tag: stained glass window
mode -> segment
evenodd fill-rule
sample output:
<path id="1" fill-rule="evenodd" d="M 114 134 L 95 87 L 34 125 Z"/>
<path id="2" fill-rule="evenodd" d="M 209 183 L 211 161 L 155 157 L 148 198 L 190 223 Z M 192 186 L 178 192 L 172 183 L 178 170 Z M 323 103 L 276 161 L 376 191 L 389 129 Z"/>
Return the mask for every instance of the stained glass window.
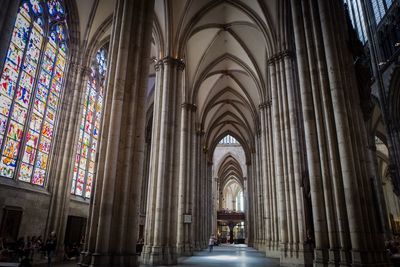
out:
<path id="1" fill-rule="evenodd" d="M 220 140 L 219 144 L 239 144 L 239 143 L 235 138 L 228 134 L 229 135 L 227 135 L 222 139 Z"/>
<path id="2" fill-rule="evenodd" d="M 364 44 L 367 40 L 366 28 L 364 18 L 364 14 L 363 12 L 361 0 L 345 0 L 346 5 L 347 3 L 350 18 L 354 28 L 356 31 L 360 41 Z"/>
<path id="3" fill-rule="evenodd" d="M 90 198 L 92 189 L 92 185 L 95 174 L 96 153 L 98 146 L 98 140 L 102 113 L 104 93 L 104 89 L 107 66 L 107 51 L 105 48 L 101 48 L 96 54 L 95 58 L 91 67 L 91 74 L 88 80 L 85 91 L 80 122 L 78 141 L 76 149 L 77 151 L 74 163 L 72 184 L 71 191 L 72 194 L 86 198 Z"/>
<path id="4" fill-rule="evenodd" d="M 63 79 L 66 63 L 67 35 L 65 29 L 64 11 L 62 1 L 23 0 L 17 15 L 6 59 L 1 73 L 0 84 L 0 149 L 1 154 L 0 165 L 0 176 L 18 180 L 41 186 L 45 185 L 57 113 L 63 86 Z"/>
<path id="5" fill-rule="evenodd" d="M 372 0 L 371 2 L 373 11 L 374 13 L 376 24 L 379 24 L 382 19 L 385 15 L 393 3 L 393 1 L 391 0 Z"/>

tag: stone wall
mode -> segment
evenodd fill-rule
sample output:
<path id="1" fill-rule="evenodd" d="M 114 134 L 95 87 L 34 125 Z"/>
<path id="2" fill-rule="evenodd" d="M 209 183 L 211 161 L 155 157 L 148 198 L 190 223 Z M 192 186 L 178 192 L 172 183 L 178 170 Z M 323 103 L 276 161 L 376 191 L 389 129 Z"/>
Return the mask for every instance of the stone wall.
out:
<path id="1" fill-rule="evenodd" d="M 21 188 L 14 188 L 6 185 L 4 186 L 0 186 L 0 218 L 3 218 L 4 209 L 8 206 L 17 207 L 22 209 L 22 217 L 18 235 L 20 237 L 25 236 L 40 235 L 44 236 L 50 201 L 50 194 L 45 190 L 41 188 L 35 188 L 25 183 Z"/>

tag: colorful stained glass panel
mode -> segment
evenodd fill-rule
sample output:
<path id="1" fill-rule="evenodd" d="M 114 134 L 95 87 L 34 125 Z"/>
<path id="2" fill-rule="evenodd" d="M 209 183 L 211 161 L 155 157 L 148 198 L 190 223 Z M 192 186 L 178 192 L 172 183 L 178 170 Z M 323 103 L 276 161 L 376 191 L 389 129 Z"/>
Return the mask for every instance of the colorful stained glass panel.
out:
<path id="1" fill-rule="evenodd" d="M 38 63 L 40 52 L 39 48 L 38 48 L 30 43 L 30 44 L 28 47 L 27 54 L 26 52 L 26 57 L 25 61 L 24 68 L 26 68 L 26 65 L 29 64 L 35 67 L 35 69 Z"/>
<path id="2" fill-rule="evenodd" d="M 43 136 L 47 137 L 47 138 L 51 139 L 53 135 L 53 125 L 52 125 L 46 121 L 44 121 L 42 129 L 42 132 Z"/>
<path id="3" fill-rule="evenodd" d="M 9 158 L 15 159 L 17 157 L 20 144 L 20 143 L 12 139 L 8 138 L 7 137 L 5 144 L 3 152 L 3 155 Z"/>
<path id="4" fill-rule="evenodd" d="M 0 115 L 0 135 L 3 135 L 5 133 L 7 121 L 8 120 L 7 117 L 6 117 L 2 115 Z"/>
<path id="5" fill-rule="evenodd" d="M 10 112 L 11 104 L 12 103 L 11 99 L 8 98 L 3 96 L 4 95 L 0 95 L 0 114 L 5 116 L 8 117 Z"/>
<path id="6" fill-rule="evenodd" d="M 39 169 L 40 168 L 35 168 L 33 177 L 32 182 L 34 184 L 42 186 L 44 184 L 45 176 L 45 170 Z"/>
<path id="7" fill-rule="evenodd" d="M 28 108 L 30 95 L 30 90 L 29 92 L 28 88 L 23 87 L 19 87 L 17 90 L 16 95 L 16 102 L 20 104 L 22 107 L 27 108 Z"/>
<path id="8" fill-rule="evenodd" d="M 0 92 L 10 98 L 12 98 L 14 94 L 15 88 L 15 83 L 8 78 L 4 77 L 2 77 L 0 81 Z"/>
<path id="9" fill-rule="evenodd" d="M 9 124 L 8 131 L 7 137 L 8 135 L 8 137 L 14 139 L 12 140 L 20 141 L 22 137 L 23 131 L 23 126 L 20 124 L 12 120 L 11 120 Z"/>
<path id="10" fill-rule="evenodd" d="M 17 81 L 19 70 L 14 63 L 7 59 L 5 63 L 3 72 L 2 76 L 2 80 L 7 81 L 13 81 L 14 83 Z"/>
<path id="11" fill-rule="evenodd" d="M 45 86 L 45 87 L 49 87 L 50 81 L 51 81 L 51 77 L 50 74 L 46 73 L 45 71 L 41 71 L 40 74 L 39 78 L 39 82 Z"/>
<path id="12" fill-rule="evenodd" d="M 38 152 L 37 156 L 36 161 L 35 167 L 37 168 L 46 169 L 47 165 L 48 157 L 48 155 L 42 152 Z"/>
<path id="13" fill-rule="evenodd" d="M 23 162 L 27 163 L 31 165 L 33 165 L 35 158 L 36 150 L 33 148 L 29 146 L 26 146 L 25 149 L 23 157 Z"/>
<path id="14" fill-rule="evenodd" d="M 42 119 L 37 115 L 34 112 L 31 117 L 30 128 L 31 129 L 39 133 L 40 131 Z"/>
<path id="15" fill-rule="evenodd" d="M 15 26 L 13 31 L 12 42 L 14 43 L 22 49 L 24 48 L 29 36 L 29 30 L 30 24 L 26 17 L 25 17 L 20 14 L 17 17 Z"/>
<path id="16" fill-rule="evenodd" d="M 25 182 L 30 182 L 31 177 L 33 170 L 33 166 L 23 163 L 20 166 L 19 176 L 18 179 Z"/>
<path id="17" fill-rule="evenodd" d="M 36 97 L 42 101 L 45 102 L 47 100 L 48 90 L 48 89 L 41 84 L 38 84 L 37 92 L 36 93 Z"/>
<path id="18" fill-rule="evenodd" d="M 16 164 L 16 160 L 7 157 L 3 157 L 1 158 L 0 167 L 0 176 L 9 177 L 7 178 L 12 178 L 15 170 Z"/>
<path id="19" fill-rule="evenodd" d="M 44 137 L 42 137 L 40 142 L 39 149 L 39 150 L 43 152 L 48 153 L 50 152 L 51 141 L 48 139 Z"/>
<path id="20" fill-rule="evenodd" d="M 31 75 L 29 75 L 25 72 L 22 72 L 22 73 L 19 85 L 22 87 L 27 88 L 32 88 L 33 86 L 34 79 L 33 79 Z"/>
<path id="21" fill-rule="evenodd" d="M 51 108 L 56 109 L 57 109 L 58 101 L 58 100 L 57 96 L 52 93 L 50 93 L 48 100 L 48 104 Z"/>
<path id="22" fill-rule="evenodd" d="M 52 124 L 54 124 L 55 120 L 55 111 L 53 109 L 49 108 L 48 108 L 46 113 L 46 117 L 47 121 L 51 123 Z"/>
<path id="23" fill-rule="evenodd" d="M 42 66 L 45 71 L 50 74 L 52 74 L 53 70 L 53 61 L 49 58 L 46 56 L 43 61 Z"/>
<path id="24" fill-rule="evenodd" d="M 20 123 L 24 123 L 26 121 L 27 115 L 27 110 L 21 106 L 19 104 L 15 103 L 12 114 L 11 118 L 14 120 L 19 122 Z"/>
<path id="25" fill-rule="evenodd" d="M 26 136 L 26 143 L 29 147 L 30 146 L 34 148 L 37 148 L 38 143 L 39 139 L 39 134 L 34 131 L 33 131 L 30 129 L 29 129 Z"/>
<path id="26" fill-rule="evenodd" d="M 44 115 L 45 107 L 45 103 L 37 99 L 35 99 L 34 102 L 34 107 L 37 112 L 42 116 Z"/>
<path id="27" fill-rule="evenodd" d="M 12 61 L 16 66 L 18 69 L 21 65 L 23 54 L 23 50 L 12 43 L 10 43 L 9 49 L 7 53 L 7 56 L 8 60 Z"/>

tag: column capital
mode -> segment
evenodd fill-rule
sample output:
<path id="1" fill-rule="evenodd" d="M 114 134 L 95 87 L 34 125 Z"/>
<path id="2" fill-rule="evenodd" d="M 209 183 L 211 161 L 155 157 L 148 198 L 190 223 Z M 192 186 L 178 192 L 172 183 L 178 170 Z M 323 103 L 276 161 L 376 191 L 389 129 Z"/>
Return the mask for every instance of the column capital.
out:
<path id="1" fill-rule="evenodd" d="M 197 136 L 204 136 L 205 132 L 202 130 L 197 130 L 196 133 Z"/>
<path id="2" fill-rule="evenodd" d="M 258 106 L 260 110 L 266 109 L 271 107 L 272 105 L 272 100 L 267 100 L 269 101 L 266 101 L 262 103 Z"/>
<path id="3" fill-rule="evenodd" d="M 292 50 L 286 49 L 288 50 L 285 50 L 281 52 L 280 53 L 280 57 L 284 59 L 285 58 L 290 58 L 290 59 L 294 58 L 295 54 Z"/>
<path id="4" fill-rule="evenodd" d="M 178 70 L 183 71 L 185 67 L 185 64 L 183 59 L 180 59 L 169 56 L 167 56 L 163 58 L 158 61 L 163 63 L 161 64 L 167 65 L 176 66 Z"/>
<path id="5" fill-rule="evenodd" d="M 154 68 L 157 73 L 162 67 L 163 69 L 163 65 L 161 60 L 160 60 L 156 61 L 156 63 L 154 64 Z"/>
<path id="6" fill-rule="evenodd" d="M 260 110 L 262 110 L 266 108 L 267 106 L 266 102 L 261 103 L 259 106 L 258 106 Z"/>
<path id="7" fill-rule="evenodd" d="M 290 59 L 294 58 L 295 53 L 291 50 L 289 49 L 288 49 L 278 52 L 270 57 L 267 61 L 268 65 L 271 65 L 280 60 L 286 58 L 290 58 Z"/>
<path id="8" fill-rule="evenodd" d="M 181 104 L 181 106 L 183 109 L 187 109 L 189 111 L 195 112 L 197 110 L 197 106 L 191 103 L 189 103 L 185 102 Z"/>

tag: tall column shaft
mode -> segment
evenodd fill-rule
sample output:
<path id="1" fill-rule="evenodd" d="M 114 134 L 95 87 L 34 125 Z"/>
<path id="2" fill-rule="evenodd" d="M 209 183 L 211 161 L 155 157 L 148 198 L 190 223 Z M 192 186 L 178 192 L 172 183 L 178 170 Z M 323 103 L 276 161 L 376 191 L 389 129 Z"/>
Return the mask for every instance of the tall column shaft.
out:
<path id="1" fill-rule="evenodd" d="M 302 106 L 303 120 L 305 135 L 305 139 L 308 173 L 310 184 L 314 229 L 315 251 L 314 263 L 318 264 L 323 264 L 327 262 L 327 257 L 328 239 L 326 235 L 327 229 L 326 214 L 324 206 L 322 175 L 320 167 L 320 160 L 318 152 L 318 147 L 317 134 L 314 103 L 313 102 L 309 71 L 308 53 L 305 43 L 305 31 L 310 30 L 304 28 L 302 20 L 304 16 L 300 1 L 292 0 L 291 2 L 293 22 L 296 47 L 296 52 L 299 74 L 300 92 Z"/>
<path id="2" fill-rule="evenodd" d="M 159 265 L 176 263 L 178 254 L 177 247 L 179 237 L 179 244 L 185 243 L 185 226 L 181 223 L 184 215 L 180 212 L 186 212 L 188 196 L 187 191 L 188 182 L 187 173 L 187 159 L 179 158 L 180 152 L 187 156 L 187 150 L 181 151 L 181 141 L 186 145 L 188 138 L 188 130 L 187 113 L 182 115 L 180 106 L 181 98 L 179 89 L 181 85 L 181 75 L 184 65 L 182 61 L 171 57 L 167 57 L 159 61 L 158 65 L 162 65 L 162 87 L 156 89 L 160 91 L 156 94 L 154 107 L 155 119 L 153 127 L 152 158 L 152 167 L 150 175 L 152 201 L 147 210 L 147 221 L 151 223 L 147 228 L 148 233 L 146 236 L 145 245 L 142 258 L 144 263 Z M 185 124 L 182 130 L 181 123 Z"/>
<path id="3" fill-rule="evenodd" d="M 98 165 L 105 165 L 100 174 L 103 178 L 102 184 L 96 183 L 96 190 L 100 195 L 97 205 L 91 206 L 98 211 L 98 224 L 95 231 L 90 231 L 91 236 L 96 235 L 95 247 L 92 255 L 91 266 L 137 266 L 136 245 L 138 229 L 138 214 L 140 203 L 138 199 L 142 175 L 143 161 L 144 133 L 145 111 L 143 106 L 145 101 L 148 61 L 154 1 L 132 0 L 134 1 L 118 0 L 116 6 L 111 45 L 111 60 L 109 66 L 110 79 L 107 84 L 107 92 L 111 91 L 112 97 L 107 102 L 110 106 L 109 127 L 106 139 L 101 140 L 101 154 L 100 158 L 105 160 Z"/>

